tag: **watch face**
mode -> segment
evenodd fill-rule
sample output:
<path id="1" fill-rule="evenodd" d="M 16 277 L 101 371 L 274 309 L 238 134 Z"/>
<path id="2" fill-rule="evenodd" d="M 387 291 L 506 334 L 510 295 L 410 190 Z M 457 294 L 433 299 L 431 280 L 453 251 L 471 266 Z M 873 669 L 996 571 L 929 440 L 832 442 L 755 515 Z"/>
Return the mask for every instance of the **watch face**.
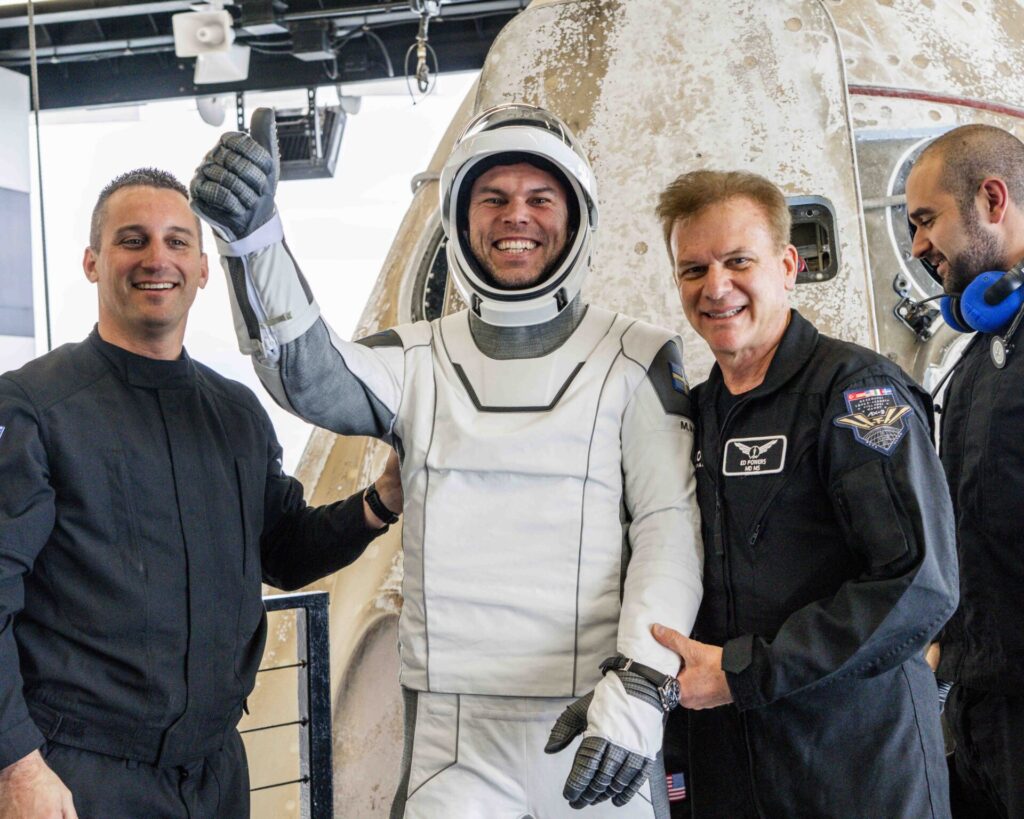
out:
<path id="1" fill-rule="evenodd" d="M 670 711 L 679 705 L 680 689 L 678 679 L 673 678 L 665 684 L 661 690 L 663 703 L 666 712 Z"/>

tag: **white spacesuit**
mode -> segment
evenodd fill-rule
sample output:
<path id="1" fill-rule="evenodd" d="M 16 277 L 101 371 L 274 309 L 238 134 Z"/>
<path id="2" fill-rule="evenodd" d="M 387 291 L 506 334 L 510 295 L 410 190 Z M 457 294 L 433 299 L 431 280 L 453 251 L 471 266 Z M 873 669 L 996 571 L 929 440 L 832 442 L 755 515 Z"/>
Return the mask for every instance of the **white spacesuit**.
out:
<path id="1" fill-rule="evenodd" d="M 540 109 L 514 104 L 478 116 L 457 144 L 440 180 L 450 272 L 470 309 L 433 321 L 401 326 L 356 342 L 344 342 L 330 330 L 286 246 L 273 202 L 276 162 L 272 115 L 254 114 L 252 137 L 227 134 L 199 168 L 192 189 L 195 209 L 214 226 L 232 287 L 235 322 L 242 351 L 252 355 L 259 378 L 283 407 L 335 433 L 377 436 L 399 449 L 404 497 L 404 604 L 400 620 L 401 682 L 407 693 L 407 766 L 393 815 L 412 817 L 553 817 L 568 813 L 561 788 L 574 806 L 614 800 L 587 811 L 588 816 L 651 817 L 663 802 L 663 776 L 644 781 L 653 770 L 679 659 L 650 636 L 655 621 L 689 634 L 701 597 L 702 552 L 691 462 L 693 426 L 678 337 L 662 329 L 581 302 L 597 215 L 594 179 L 583 151 L 563 123 Z M 566 197 L 565 242 L 538 282 L 515 289 L 503 288 L 470 248 L 468 202 L 474 184 L 488 169 L 521 163 L 551 174 Z M 576 753 L 544 758 L 546 740 L 549 752 L 573 745 Z M 602 677 L 602 660 L 618 659 Z M 550 739 L 547 731 L 564 710 Z"/>

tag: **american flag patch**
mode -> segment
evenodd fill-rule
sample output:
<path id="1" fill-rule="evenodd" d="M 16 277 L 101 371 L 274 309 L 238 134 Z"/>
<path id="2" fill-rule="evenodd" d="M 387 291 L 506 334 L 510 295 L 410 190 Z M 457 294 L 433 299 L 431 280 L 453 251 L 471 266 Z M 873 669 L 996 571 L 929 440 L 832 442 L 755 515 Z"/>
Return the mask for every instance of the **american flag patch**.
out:
<path id="1" fill-rule="evenodd" d="M 681 773 L 666 775 L 666 780 L 669 802 L 677 802 L 685 800 L 687 795 L 685 781 L 685 775 Z"/>

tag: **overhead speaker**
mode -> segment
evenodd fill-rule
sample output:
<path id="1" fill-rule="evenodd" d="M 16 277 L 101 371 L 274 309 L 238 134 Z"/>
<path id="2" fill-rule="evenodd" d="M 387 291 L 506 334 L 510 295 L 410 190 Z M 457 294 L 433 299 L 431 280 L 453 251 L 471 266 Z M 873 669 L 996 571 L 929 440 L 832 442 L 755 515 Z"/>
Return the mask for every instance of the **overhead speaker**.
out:
<path id="1" fill-rule="evenodd" d="M 196 65 L 193 80 L 195 84 L 211 84 L 236 82 L 245 80 L 248 76 L 250 53 L 250 46 L 232 45 L 227 51 L 213 52 L 199 54 L 196 58 Z"/>
<path id="2" fill-rule="evenodd" d="M 175 52 L 178 57 L 196 57 L 210 53 L 227 52 L 231 47 L 234 40 L 233 20 L 229 11 L 221 10 L 186 12 L 172 15 L 172 23 Z"/>
<path id="3" fill-rule="evenodd" d="M 219 127 L 225 121 L 226 115 L 225 97 L 211 96 L 205 97 L 197 97 L 196 100 L 197 109 L 203 121 L 212 126 Z"/>

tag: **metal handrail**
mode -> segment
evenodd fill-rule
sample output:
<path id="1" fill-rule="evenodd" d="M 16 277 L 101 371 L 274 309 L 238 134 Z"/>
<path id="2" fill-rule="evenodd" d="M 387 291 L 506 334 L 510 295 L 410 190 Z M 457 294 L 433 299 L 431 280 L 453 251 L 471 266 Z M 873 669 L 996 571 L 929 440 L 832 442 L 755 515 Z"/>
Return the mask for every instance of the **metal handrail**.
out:
<path id="1" fill-rule="evenodd" d="M 298 725 L 300 734 L 300 778 L 250 788 L 250 793 L 296 784 L 301 784 L 302 801 L 309 809 L 302 814 L 313 819 L 333 819 L 332 729 L 330 691 L 328 593 L 320 591 L 266 596 L 263 600 L 267 612 L 296 610 L 296 644 L 297 662 L 260 668 L 257 673 L 297 668 L 300 678 L 298 697 L 298 719 L 245 729 L 239 733 L 251 733 Z"/>

